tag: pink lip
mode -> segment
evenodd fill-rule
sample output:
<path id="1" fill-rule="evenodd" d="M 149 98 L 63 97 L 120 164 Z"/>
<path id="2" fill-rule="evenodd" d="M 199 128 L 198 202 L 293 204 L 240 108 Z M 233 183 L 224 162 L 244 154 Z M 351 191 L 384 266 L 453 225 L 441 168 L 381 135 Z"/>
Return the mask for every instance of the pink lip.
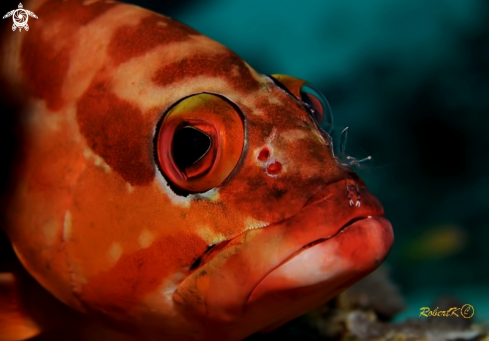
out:
<path id="1" fill-rule="evenodd" d="M 280 302 L 283 311 L 282 318 L 268 326 L 264 331 L 272 329 L 299 315 L 302 309 L 302 314 L 330 299 L 359 279 L 374 270 L 384 260 L 392 244 L 393 237 L 391 224 L 383 217 L 367 217 L 345 226 L 334 235 L 309 247 L 300 249 L 281 263 L 263 278 L 253 290 L 248 300 L 248 304 L 252 306 L 256 302 L 264 303 L 270 308 L 276 302 Z M 289 309 L 291 314 L 286 314 Z"/>
<path id="2" fill-rule="evenodd" d="M 383 217 L 367 217 L 342 227 L 336 234 L 328 238 L 323 239 L 301 248 L 281 263 L 259 282 L 251 294 L 249 300 L 255 299 L 267 282 L 281 278 L 289 283 L 293 282 L 299 287 L 317 284 L 319 282 L 327 280 L 329 276 L 333 276 L 339 271 L 345 270 L 345 264 L 357 270 L 361 268 L 364 260 L 372 260 L 372 265 L 379 264 L 385 256 L 385 251 L 383 247 L 370 250 L 360 247 L 361 239 L 353 234 L 360 234 L 364 238 L 372 238 L 369 243 L 383 245 L 391 245 L 391 224 Z M 285 281 L 278 282 L 274 283 L 274 290 L 280 290 L 286 288 Z M 334 263 L 341 257 L 346 257 L 348 264 Z M 337 237 L 341 242 L 332 243 Z M 342 242 L 347 240 L 349 245 Z M 328 276 L 323 276 L 327 272 Z M 318 276 L 321 271 L 322 275 Z"/>

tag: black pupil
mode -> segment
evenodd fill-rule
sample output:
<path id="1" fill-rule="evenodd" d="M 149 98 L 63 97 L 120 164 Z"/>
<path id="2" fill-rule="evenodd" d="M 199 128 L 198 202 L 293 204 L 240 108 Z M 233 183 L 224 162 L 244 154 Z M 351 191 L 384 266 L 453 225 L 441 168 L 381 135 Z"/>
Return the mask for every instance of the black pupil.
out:
<path id="1" fill-rule="evenodd" d="M 182 170 L 194 164 L 205 155 L 210 148 L 211 144 L 211 140 L 209 136 L 196 128 L 190 127 L 182 127 L 174 136 L 172 146 L 173 159 L 177 167 Z"/>

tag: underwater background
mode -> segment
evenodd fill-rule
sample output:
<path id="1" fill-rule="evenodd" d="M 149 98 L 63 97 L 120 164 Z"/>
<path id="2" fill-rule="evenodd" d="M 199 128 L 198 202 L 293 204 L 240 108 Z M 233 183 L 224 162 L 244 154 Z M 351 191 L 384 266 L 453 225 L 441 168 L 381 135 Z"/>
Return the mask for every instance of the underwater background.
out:
<path id="1" fill-rule="evenodd" d="M 475 321 L 489 321 L 489 19 L 489 0 L 384 0 L 352 1 L 312 0 L 299 2 L 288 0 L 220 0 L 144 1 L 130 1 L 183 22 L 232 49 L 259 72 L 288 74 L 308 81 L 320 89 L 331 103 L 337 132 L 349 125 L 350 129 L 346 153 L 357 158 L 372 156 L 373 160 L 357 171 L 384 206 L 387 217 L 394 227 L 395 243 L 386 262 L 393 282 L 398 286 L 405 299 L 406 309 L 396 318 L 418 317 L 421 307 L 430 306 L 441 295 L 451 295 L 475 308 Z"/>

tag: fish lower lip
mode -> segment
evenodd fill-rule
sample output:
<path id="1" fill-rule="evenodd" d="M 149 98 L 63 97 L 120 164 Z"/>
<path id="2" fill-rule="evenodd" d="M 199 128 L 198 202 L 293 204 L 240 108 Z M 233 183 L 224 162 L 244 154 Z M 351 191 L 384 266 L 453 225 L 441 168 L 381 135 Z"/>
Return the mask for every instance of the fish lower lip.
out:
<path id="1" fill-rule="evenodd" d="M 268 275 L 288 262 L 306 250 L 311 248 L 317 245 L 325 242 L 334 238 L 341 233 L 347 230 L 351 226 L 355 223 L 368 219 L 375 217 L 370 216 L 363 216 L 361 217 L 357 217 L 352 219 L 342 226 L 337 232 L 330 236 L 326 238 L 320 238 L 313 241 L 305 245 L 298 249 L 286 258 L 276 266 L 272 269 L 269 272 L 255 287 L 255 289 L 249 294 L 248 302 L 252 296 L 254 291 L 260 284 Z"/>
<path id="2" fill-rule="evenodd" d="M 329 238 L 319 239 L 305 245 L 281 262 L 256 284 L 247 301 L 249 310 L 256 306 L 274 311 L 281 311 L 283 316 L 262 329 L 265 333 L 295 317 L 334 297 L 354 282 L 371 272 L 385 259 L 392 244 L 393 238 L 392 228 L 390 224 L 385 218 L 376 216 L 367 216 L 362 218 L 357 218 L 350 221 Z"/>

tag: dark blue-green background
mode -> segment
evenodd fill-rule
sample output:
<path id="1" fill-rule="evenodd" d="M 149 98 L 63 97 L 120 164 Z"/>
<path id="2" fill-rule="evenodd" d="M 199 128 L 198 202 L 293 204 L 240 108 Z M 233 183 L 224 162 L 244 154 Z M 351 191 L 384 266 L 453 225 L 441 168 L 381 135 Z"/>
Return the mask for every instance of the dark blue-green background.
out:
<path id="1" fill-rule="evenodd" d="M 390 266 L 393 278 L 406 296 L 408 310 L 404 315 L 417 316 L 420 307 L 430 305 L 439 294 L 453 294 L 474 306 L 478 320 L 489 320 L 489 27 L 489 2 L 482 0 L 381 0 L 357 1 L 317 0 L 301 1 L 279 0 L 228 0 L 170 1 L 136 1 L 139 5 L 165 14 L 185 23 L 234 50 L 260 73 L 283 73 L 307 80 L 318 87 L 330 100 L 337 127 L 350 126 L 347 154 L 357 157 L 373 156 L 374 161 L 358 172 L 382 202 L 395 231 L 395 243 L 386 263 Z"/>

